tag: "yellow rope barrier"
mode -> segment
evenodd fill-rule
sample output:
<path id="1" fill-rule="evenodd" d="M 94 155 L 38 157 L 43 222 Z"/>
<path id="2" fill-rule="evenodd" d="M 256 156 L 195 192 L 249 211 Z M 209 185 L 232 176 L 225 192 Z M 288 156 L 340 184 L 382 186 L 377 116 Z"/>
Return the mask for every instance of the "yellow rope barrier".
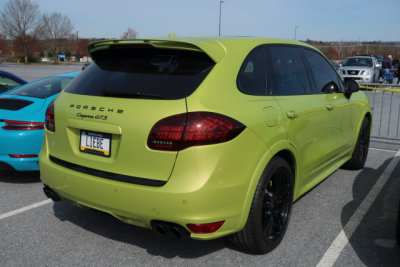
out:
<path id="1" fill-rule="evenodd" d="M 364 89 L 377 90 L 382 91 L 386 91 L 400 93 L 400 88 L 398 89 L 391 89 L 379 88 L 364 86 L 360 85 L 360 88 Z"/>

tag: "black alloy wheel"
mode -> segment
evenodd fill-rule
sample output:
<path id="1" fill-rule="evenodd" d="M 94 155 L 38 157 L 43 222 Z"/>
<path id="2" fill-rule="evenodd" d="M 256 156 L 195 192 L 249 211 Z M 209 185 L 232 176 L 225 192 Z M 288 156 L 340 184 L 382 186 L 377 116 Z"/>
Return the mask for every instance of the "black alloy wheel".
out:
<path id="1" fill-rule="evenodd" d="M 397 245 L 400 246 L 400 203 L 399 201 L 398 210 L 397 218 L 396 229 L 396 237 Z"/>
<path id="2" fill-rule="evenodd" d="M 291 207 L 292 198 L 291 187 L 292 187 L 291 183 L 290 172 L 285 168 L 281 166 L 275 173 L 264 189 L 264 198 L 262 210 L 262 229 L 266 242 L 272 242 L 281 236 L 281 235 L 285 230 Z"/>
<path id="3" fill-rule="evenodd" d="M 260 178 L 253 199 L 250 209 L 247 221 L 244 227 L 241 231 L 230 236 L 230 241 L 240 248 L 255 254 L 264 254 L 274 249 L 281 241 L 287 229 L 290 217 L 293 199 L 294 177 L 291 167 L 286 160 L 276 155 L 268 164 Z"/>
<path id="4" fill-rule="evenodd" d="M 359 157 L 359 162 L 361 162 L 365 163 L 368 154 L 370 139 L 370 130 L 369 123 L 365 123 L 365 126 L 363 120 L 363 128 L 361 134 L 360 132 L 359 149 L 360 150 Z"/>
<path id="5" fill-rule="evenodd" d="M 354 170 L 358 170 L 363 168 L 367 158 L 368 154 L 370 139 L 370 121 L 366 116 L 363 120 L 358 137 L 357 142 L 352 155 L 351 159 L 342 166 L 345 169 Z"/>

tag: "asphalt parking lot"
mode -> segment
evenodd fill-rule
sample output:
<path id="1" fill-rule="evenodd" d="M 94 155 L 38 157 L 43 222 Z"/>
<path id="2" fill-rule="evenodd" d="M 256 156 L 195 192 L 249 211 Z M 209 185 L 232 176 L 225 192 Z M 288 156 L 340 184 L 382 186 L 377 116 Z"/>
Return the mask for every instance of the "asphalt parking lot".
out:
<path id="1" fill-rule="evenodd" d="M 44 64 L 36 64 L 28 65 L 12 63 L 2 63 L 0 66 L 0 70 L 7 71 L 12 73 L 16 75 L 29 82 L 43 77 L 55 75 L 68 72 L 80 71 L 83 64 L 60 64 L 56 65 L 43 63 Z"/>
<path id="2" fill-rule="evenodd" d="M 223 239 L 208 241 L 185 240 L 177 242 L 159 237 L 149 230 L 125 224 L 108 215 L 90 210 L 85 210 L 63 202 L 54 203 L 44 196 L 38 173 L 21 173 L 0 171 L 0 266 L 140 266 L 250 266 L 400 266 L 400 249 L 395 242 L 395 223 L 400 197 L 400 143 L 396 141 L 372 139 L 367 162 L 363 170 L 358 171 L 338 170 L 294 204 L 288 231 L 279 247 L 267 255 L 252 255 L 238 250 Z M 80 65 L 40 66 L 8 65 L 1 64 L 0 68 L 30 80 L 58 73 L 80 70 Z"/>

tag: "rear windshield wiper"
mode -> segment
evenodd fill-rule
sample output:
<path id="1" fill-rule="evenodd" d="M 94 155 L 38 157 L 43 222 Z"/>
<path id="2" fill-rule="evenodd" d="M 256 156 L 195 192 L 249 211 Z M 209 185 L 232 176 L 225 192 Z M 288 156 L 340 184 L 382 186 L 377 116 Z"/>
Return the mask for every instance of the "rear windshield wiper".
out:
<path id="1" fill-rule="evenodd" d="M 125 92 L 110 90 L 102 88 L 101 91 L 103 96 L 107 96 L 123 98 L 152 98 L 163 99 L 166 98 L 160 95 L 143 93 L 139 92 Z"/>

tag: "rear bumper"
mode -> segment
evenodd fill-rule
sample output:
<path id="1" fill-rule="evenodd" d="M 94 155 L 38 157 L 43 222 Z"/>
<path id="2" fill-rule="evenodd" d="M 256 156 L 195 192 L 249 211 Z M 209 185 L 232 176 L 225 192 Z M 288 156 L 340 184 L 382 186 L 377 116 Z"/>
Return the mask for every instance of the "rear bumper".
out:
<path id="1" fill-rule="evenodd" d="M 26 158 L 22 159 L 18 158 L 11 158 L 7 155 L 5 156 L 0 156 L 0 170 L 5 170 L 26 171 L 37 171 L 39 170 L 38 157 L 34 158 Z"/>
<path id="2" fill-rule="evenodd" d="M 252 132 L 245 130 L 240 136 L 229 142 L 217 145 L 190 148 L 180 152 L 170 178 L 164 186 L 151 186 L 122 182 L 104 178 L 77 171 L 55 163 L 50 160 L 48 151 L 45 144 L 40 155 L 41 181 L 55 191 L 63 200 L 74 204 L 99 210 L 110 214 L 127 223 L 150 229 L 152 221 L 164 221 L 178 224 L 188 230 L 187 224 L 199 224 L 226 221 L 219 230 L 210 234 L 197 234 L 191 233 L 191 238 L 198 239 L 211 239 L 227 235 L 241 230 L 241 224 L 244 215 L 247 219 L 248 211 L 244 207 L 249 191 L 250 184 L 256 171 L 260 159 L 265 152 L 266 148 Z"/>
<path id="3" fill-rule="evenodd" d="M 11 130 L 4 130 L 0 128 L 0 161 L 11 166 L 14 170 L 19 171 L 36 171 L 40 169 L 38 163 L 39 159 L 38 157 L 28 158 L 13 158 L 8 155 L 39 155 L 43 140 L 44 131 L 42 130 L 19 131 Z"/>
<path id="4" fill-rule="evenodd" d="M 4 162 L 0 162 L 0 171 L 14 171 L 15 169 L 10 165 Z"/>

